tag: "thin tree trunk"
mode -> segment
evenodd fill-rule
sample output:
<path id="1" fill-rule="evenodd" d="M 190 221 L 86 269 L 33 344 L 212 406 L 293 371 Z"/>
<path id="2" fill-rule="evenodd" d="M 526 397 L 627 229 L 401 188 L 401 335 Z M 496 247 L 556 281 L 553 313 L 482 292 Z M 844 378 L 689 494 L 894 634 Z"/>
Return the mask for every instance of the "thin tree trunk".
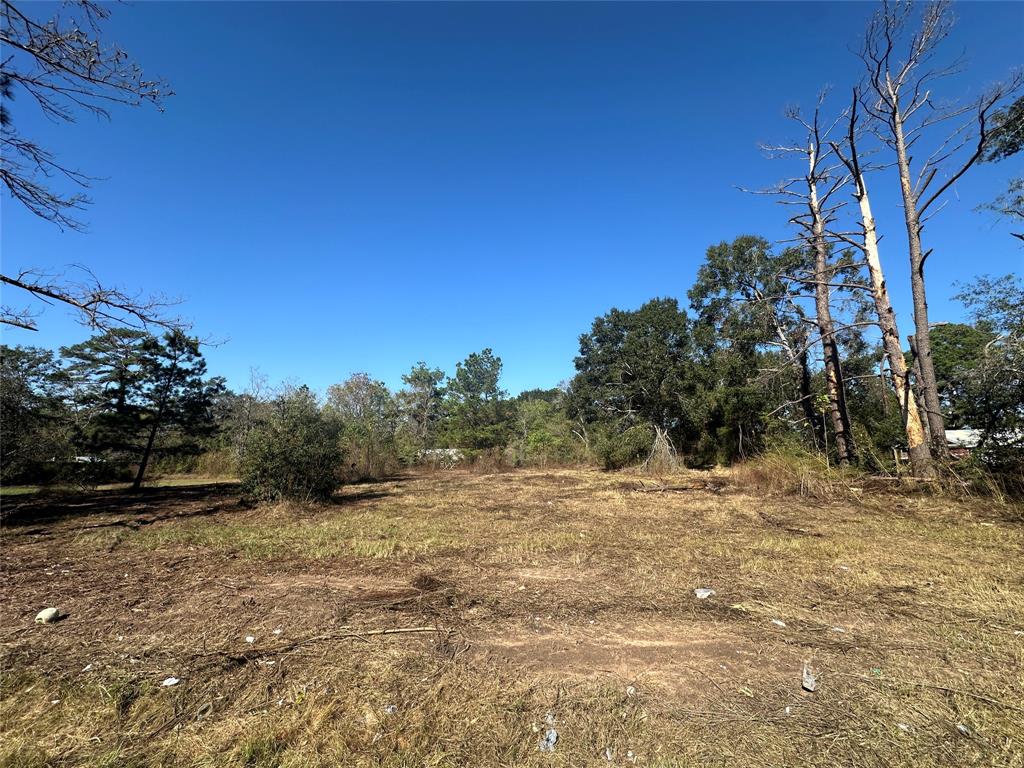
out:
<path id="1" fill-rule="evenodd" d="M 854 187 L 854 196 L 858 203 L 863 231 L 862 249 L 868 269 L 872 296 L 882 337 L 883 359 L 880 363 L 879 373 L 882 386 L 883 414 L 887 411 L 884 378 L 884 362 L 888 361 L 894 389 L 901 412 L 913 475 L 920 477 L 930 477 L 934 471 L 927 432 L 928 425 L 919 406 L 919 399 L 912 388 L 901 343 L 896 317 L 889 296 L 880 258 L 876 225 L 872 211 L 865 178 L 860 166 L 856 143 L 858 91 L 855 87 L 850 112 L 848 140 L 850 154 L 847 158 L 835 142 L 830 145 L 849 171 Z"/>
<path id="2" fill-rule="evenodd" d="M 909 335 L 907 339 L 911 351 L 912 363 L 913 382 L 912 386 L 907 386 L 907 391 L 916 394 L 919 403 L 923 402 L 923 397 L 920 385 L 921 375 L 917 345 L 917 338 L 913 335 Z M 926 442 L 930 445 L 934 445 L 929 420 L 922 415 L 922 425 L 924 430 Z"/>
<path id="3" fill-rule="evenodd" d="M 892 118 L 898 169 L 906 223 L 911 271 L 910 277 L 914 309 L 916 359 L 920 374 L 918 382 L 926 414 L 933 452 L 943 458 L 948 457 L 944 424 L 930 344 L 930 337 L 924 268 L 924 264 L 928 254 L 923 252 L 921 242 L 922 227 L 917 208 L 917 199 L 912 186 L 908 154 L 903 128 L 903 116 L 895 109 Z"/>
<path id="4" fill-rule="evenodd" d="M 816 152 L 811 151 L 811 174 L 809 178 L 809 204 L 812 217 L 812 245 L 815 261 L 815 303 L 817 320 L 824 356 L 826 387 L 829 399 L 831 420 L 835 437 L 838 465 L 847 466 L 854 460 L 854 450 L 840 357 L 830 306 L 830 294 L 831 272 L 828 261 L 828 249 L 825 237 L 825 227 L 818 201 L 816 186 L 813 175 L 816 161 Z"/>
<path id="5" fill-rule="evenodd" d="M 150 458 L 157 433 L 161 424 L 166 407 L 174 377 L 176 373 L 178 361 L 176 357 L 167 372 L 167 377 L 160 392 L 156 416 L 153 421 L 138 471 L 132 485 L 133 492 L 139 490 Z"/>
<path id="6" fill-rule="evenodd" d="M 933 474 L 931 453 L 925 436 L 917 400 L 909 382 L 895 314 L 889 296 L 880 260 L 876 228 L 864 179 L 861 174 L 855 181 L 864 234 L 863 248 L 868 268 L 874 303 L 881 331 L 883 349 L 890 368 L 894 390 L 901 409 L 912 471 L 916 477 L 927 477 Z"/>
<path id="7" fill-rule="evenodd" d="M 147 466 L 150 458 L 162 417 L 165 403 L 161 402 L 160 406 L 151 426 L 142 458 L 136 475 L 132 485 L 132 490 L 136 491 L 140 489 Z"/>

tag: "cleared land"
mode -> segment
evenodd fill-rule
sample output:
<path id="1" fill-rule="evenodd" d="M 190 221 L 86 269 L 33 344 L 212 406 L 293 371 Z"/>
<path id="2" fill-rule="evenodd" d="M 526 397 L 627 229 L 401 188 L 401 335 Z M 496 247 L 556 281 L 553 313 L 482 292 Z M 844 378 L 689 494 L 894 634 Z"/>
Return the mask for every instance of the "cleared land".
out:
<path id="1" fill-rule="evenodd" d="M 1024 527 L 1019 509 L 884 493 L 834 501 L 767 496 L 698 474 L 670 480 L 680 491 L 644 492 L 641 476 L 580 470 L 524 471 L 487 475 L 456 471 L 346 487 L 332 505 L 246 508 L 230 484 L 5 500 L 2 596 L 2 765 L 417 766 L 645 765 L 1024 766 Z M 53 604 L 70 614 L 54 626 L 34 625 L 35 612 Z M 805 663 L 819 679 L 816 693 L 800 690 Z M 559 734 L 552 752 L 538 748 L 549 729 Z M 709 600 L 695 599 L 698 586 L 716 590 Z"/>

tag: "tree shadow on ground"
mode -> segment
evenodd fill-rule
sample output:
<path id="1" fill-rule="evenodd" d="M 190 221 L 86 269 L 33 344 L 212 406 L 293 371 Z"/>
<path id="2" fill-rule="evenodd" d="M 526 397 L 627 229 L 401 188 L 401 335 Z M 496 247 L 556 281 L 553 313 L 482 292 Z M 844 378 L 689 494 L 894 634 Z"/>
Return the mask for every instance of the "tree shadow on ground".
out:
<path id="1" fill-rule="evenodd" d="M 2 513 L 3 525 L 14 527 L 52 523 L 71 518 L 88 517 L 101 514 L 108 515 L 151 513 L 157 511 L 164 513 L 158 519 L 149 514 L 148 522 L 172 516 L 194 514 L 208 514 L 237 506 L 240 491 L 238 483 L 210 483 L 197 485 L 144 488 L 138 491 L 127 489 L 79 491 L 44 492 L 28 497 L 21 497 L 14 501 L 4 501 Z"/>
<path id="2" fill-rule="evenodd" d="M 20 534 L 46 532 L 38 526 L 52 525 L 63 521 L 103 515 L 116 518 L 87 527 L 125 526 L 135 528 L 171 518 L 197 517 L 230 512 L 243 512 L 259 505 L 244 500 L 239 483 L 209 483 L 197 485 L 154 487 L 133 491 L 127 489 L 60 492 L 45 492 L 11 501 L 4 501 L 0 519 L 5 528 L 16 528 Z M 380 499 L 392 495 L 392 490 L 383 488 L 378 484 L 363 483 L 357 492 L 335 494 L 329 502 L 333 507 Z M 19 530 L 28 527 L 33 530 Z"/>
<path id="3" fill-rule="evenodd" d="M 386 490 L 364 490 L 357 493 L 336 494 L 330 499 L 329 504 L 337 506 L 344 506 L 355 502 L 375 500 L 388 497 L 394 494 L 390 491 Z"/>

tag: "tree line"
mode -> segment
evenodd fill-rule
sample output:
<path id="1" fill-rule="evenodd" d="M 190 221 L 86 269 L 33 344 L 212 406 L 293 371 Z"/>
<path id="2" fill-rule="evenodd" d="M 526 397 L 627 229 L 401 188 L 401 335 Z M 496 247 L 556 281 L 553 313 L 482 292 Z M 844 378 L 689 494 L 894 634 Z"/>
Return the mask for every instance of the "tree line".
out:
<path id="1" fill-rule="evenodd" d="M 3 483 L 130 481 L 138 489 L 149 470 L 256 473 L 256 465 L 273 465 L 268 471 L 282 471 L 287 464 L 316 464 L 336 480 L 380 477 L 404 465 L 433 461 L 431 449 L 456 448 L 464 461 L 485 458 L 512 463 L 563 463 L 582 459 L 563 407 L 565 393 L 558 389 L 529 391 L 511 399 L 499 385 L 502 362 L 489 348 L 469 355 L 449 376 L 420 362 L 403 377 L 404 387 L 396 392 L 366 373 L 357 373 L 318 396 L 306 385 L 271 387 L 258 375 L 241 394 L 228 390 L 222 377 L 208 376 L 200 341 L 179 332 L 168 332 L 161 337 L 129 328 L 111 329 L 56 353 L 36 347 L 0 347 L 0 410 L 4 419 Z"/>
<path id="2" fill-rule="evenodd" d="M 158 336 L 130 328 L 110 329 L 56 353 L 35 347 L 0 348 L 0 415 L 3 419 L 2 478 L 3 483 L 100 482 L 129 481 L 139 489 L 150 471 L 239 475 L 255 497 L 324 497 L 346 480 L 380 478 L 410 465 L 468 463 L 510 466 L 591 463 L 610 469 L 650 460 L 660 441 L 680 465 L 707 466 L 745 459 L 774 448 L 792 446 L 872 471 L 898 471 L 900 452 L 906 449 L 906 409 L 884 368 L 885 350 L 854 319 L 864 311 L 863 302 L 844 305 L 836 341 L 842 368 L 847 427 L 828 418 L 835 404 L 827 368 L 808 354 L 806 322 L 789 296 L 769 303 L 778 274 L 811 267 L 815 256 L 804 249 L 774 248 L 764 237 L 746 236 L 710 247 L 689 294 L 690 312 L 674 298 L 656 298 L 633 310 L 611 309 L 580 337 L 575 377 L 556 388 L 529 390 L 513 397 L 501 388 L 502 361 L 490 348 L 468 355 L 449 375 L 420 361 L 409 370 L 397 392 L 366 373 L 356 373 L 319 396 L 306 385 L 270 386 L 256 374 L 245 392 L 230 392 L 222 378 L 208 375 L 200 341 L 177 331 Z M 981 434 L 976 460 L 990 470 L 1014 476 L 1024 465 L 1024 285 L 1012 275 L 1000 279 L 978 278 L 958 294 L 971 316 L 971 323 L 944 323 L 931 329 L 938 395 L 945 419 L 954 427 L 975 427 Z"/>

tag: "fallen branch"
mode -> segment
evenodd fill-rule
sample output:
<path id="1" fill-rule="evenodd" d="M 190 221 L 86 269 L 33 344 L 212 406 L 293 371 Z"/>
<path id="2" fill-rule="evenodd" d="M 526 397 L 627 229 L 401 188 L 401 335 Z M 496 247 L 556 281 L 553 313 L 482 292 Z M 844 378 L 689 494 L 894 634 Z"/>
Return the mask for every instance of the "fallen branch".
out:
<path id="1" fill-rule="evenodd" d="M 708 491 L 717 493 L 722 489 L 722 484 L 711 481 L 703 481 L 687 484 L 647 486 L 641 480 L 641 484 L 633 488 L 633 492 L 648 493 L 683 492 L 692 491 Z"/>

